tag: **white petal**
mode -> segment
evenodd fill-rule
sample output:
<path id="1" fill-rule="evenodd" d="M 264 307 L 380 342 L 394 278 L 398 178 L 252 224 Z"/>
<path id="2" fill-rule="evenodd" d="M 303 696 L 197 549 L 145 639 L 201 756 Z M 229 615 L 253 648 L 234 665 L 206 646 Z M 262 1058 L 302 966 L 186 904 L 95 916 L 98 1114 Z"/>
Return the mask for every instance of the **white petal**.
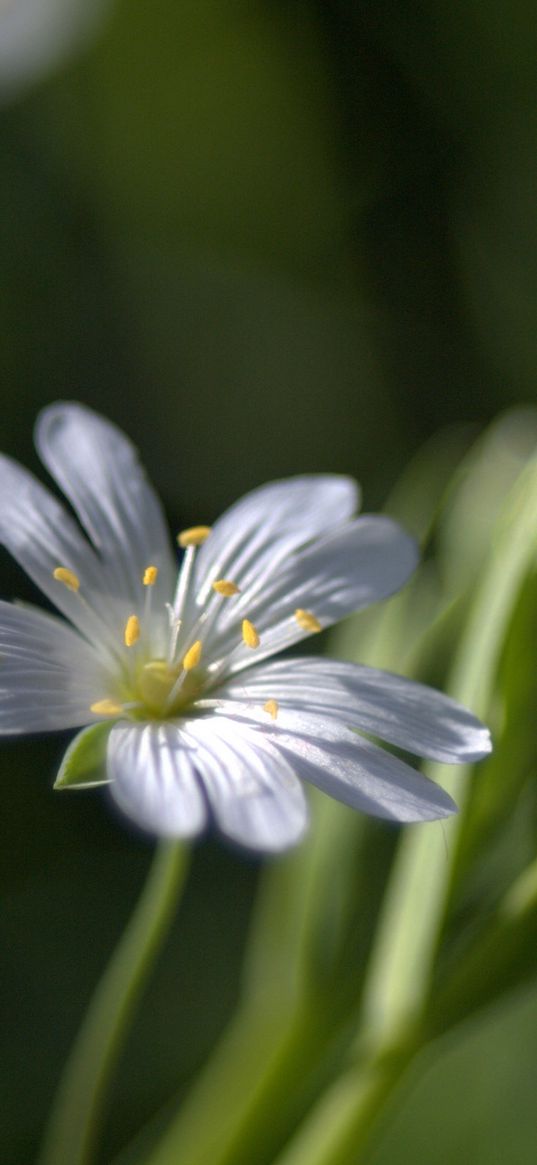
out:
<path id="1" fill-rule="evenodd" d="M 266 566 L 274 568 L 291 553 L 315 537 L 346 521 L 357 509 L 359 501 L 358 486 L 352 479 L 334 475 L 313 475 L 297 477 L 269 483 L 250 492 L 226 511 L 213 526 L 211 534 L 199 552 L 195 576 L 197 588 L 210 595 L 211 580 L 229 578 L 246 588 L 264 573 Z"/>
<path id="2" fill-rule="evenodd" d="M 188 733 L 196 744 L 196 767 L 203 781 L 209 801 L 220 829 L 229 838 L 251 849 L 266 852 L 279 852 L 295 844 L 303 835 L 307 827 L 308 813 L 303 791 L 288 761 L 271 743 L 242 724 L 222 717 L 212 717 L 191 722 Z"/>
<path id="3" fill-rule="evenodd" d="M 178 724 L 169 722 L 158 724 L 117 724 L 111 731 L 108 743 L 107 758 L 108 773 L 111 780 L 110 790 L 119 807 L 141 828 L 159 836 L 172 837 L 190 837 L 199 833 L 205 824 L 206 810 L 201 787 L 195 772 L 195 755 L 188 746 Z"/>
<path id="4" fill-rule="evenodd" d="M 395 522 L 385 516 L 363 516 L 347 524 L 293 556 L 268 579 L 263 593 L 245 590 L 238 603 L 231 599 L 228 605 L 221 607 L 217 618 L 210 630 L 210 655 L 223 660 L 222 674 L 234 672 L 277 652 L 310 634 L 301 627 L 294 616 L 295 610 L 301 608 L 313 614 L 323 628 L 368 605 L 392 594 L 403 586 L 417 565 L 418 553 L 415 541 Z M 240 642 L 240 619 L 249 618 L 258 630 L 261 641 L 254 653 Z"/>
<path id="5" fill-rule="evenodd" d="M 98 595 L 106 589 L 102 568 L 95 553 L 83 537 L 79 528 L 62 504 L 26 470 L 7 457 L 0 455 L 0 541 L 47 597 L 77 626 L 92 640 L 102 634 L 102 621 L 80 602 L 79 597 L 53 578 L 53 571 L 57 566 L 67 567 L 81 579 L 85 588 Z M 103 611 L 107 608 L 103 596 Z"/>
<path id="6" fill-rule="evenodd" d="M 456 811 L 456 806 L 445 791 L 399 759 L 331 720 L 324 720 L 317 716 L 280 710 L 274 722 L 263 711 L 244 706 L 242 713 L 250 724 L 257 723 L 257 733 L 276 746 L 288 760 L 298 775 L 338 800 L 367 814 L 406 823 L 442 818 Z M 241 710 L 237 703 L 235 715 L 239 721 Z M 223 715 L 229 710 L 224 706 Z"/>
<path id="7" fill-rule="evenodd" d="M 218 692 L 218 697 L 252 702 L 262 706 L 268 699 L 276 699 L 281 707 L 319 714 L 363 730 L 415 754 L 446 763 L 474 762 L 491 751 L 490 735 L 486 727 L 465 708 L 442 693 L 422 684 L 376 669 L 323 658 L 289 658 L 267 663 L 249 670 L 247 676 L 228 681 Z"/>
<path id="8" fill-rule="evenodd" d="M 104 672 L 88 644 L 69 626 L 55 617 L 30 608 L 20 608 L 1 602 L 0 607 L 0 733 L 4 735 L 46 731 L 80 726 L 91 722 L 90 706 L 106 688 Z"/>
<path id="9" fill-rule="evenodd" d="M 41 458 L 71 503 L 103 561 L 107 578 L 116 595 L 140 601 L 142 574 L 148 565 L 156 565 L 160 571 L 154 594 L 161 594 L 164 602 L 171 598 L 176 572 L 165 522 L 159 501 L 147 479 L 134 447 L 118 428 L 86 407 L 71 403 L 58 403 L 44 410 L 37 421 L 35 439 Z"/>

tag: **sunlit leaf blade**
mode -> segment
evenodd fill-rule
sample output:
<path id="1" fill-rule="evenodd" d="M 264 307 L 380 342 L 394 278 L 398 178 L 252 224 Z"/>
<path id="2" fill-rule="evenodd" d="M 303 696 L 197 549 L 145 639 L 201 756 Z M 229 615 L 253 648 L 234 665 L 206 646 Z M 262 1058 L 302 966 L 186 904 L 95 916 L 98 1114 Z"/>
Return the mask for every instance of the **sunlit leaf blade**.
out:
<path id="1" fill-rule="evenodd" d="M 464 825 L 455 876 L 458 884 L 464 879 L 471 893 L 472 887 L 472 866 L 479 854 L 479 877 L 497 894 L 532 856 L 535 840 L 527 822 L 532 818 L 532 805 L 528 803 L 522 820 L 519 814 L 512 815 L 525 787 L 531 802 L 531 792 L 537 767 L 537 739 L 534 727 L 534 711 L 537 704 L 537 678 L 534 647 L 537 631 L 537 578 L 531 577 L 524 588 L 508 632 L 499 678 L 496 711 L 495 750 L 487 763 L 476 770 L 474 792 Z M 509 863 L 507 870 L 499 855 L 504 852 Z"/>

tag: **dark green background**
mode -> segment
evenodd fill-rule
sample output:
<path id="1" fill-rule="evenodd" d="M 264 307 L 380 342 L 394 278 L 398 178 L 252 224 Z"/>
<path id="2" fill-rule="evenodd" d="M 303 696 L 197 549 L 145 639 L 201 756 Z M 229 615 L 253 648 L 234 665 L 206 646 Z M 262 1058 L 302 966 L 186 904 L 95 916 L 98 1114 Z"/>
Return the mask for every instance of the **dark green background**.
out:
<path id="1" fill-rule="evenodd" d="M 535 155 L 535 7 L 524 0 L 416 3 L 249 0 L 125 0 L 114 5 L 98 39 L 65 68 L 27 88 L 0 113 L 0 354 L 3 388 L 3 449 L 37 469 L 30 433 L 38 407 L 60 397 L 83 400 L 115 419 L 138 443 L 174 526 L 211 520 L 242 491 L 266 479 L 300 471 L 331 470 L 354 473 L 364 482 L 366 507 L 376 506 L 421 441 L 442 425 L 468 420 L 477 429 L 508 403 L 535 400 Z M 29 1163 L 57 1076 L 91 990 L 137 895 L 150 855 L 150 843 L 131 835 L 99 794 L 52 793 L 52 779 L 65 742 L 56 738 L 3 746 L 2 880 L 4 889 L 6 1044 L 2 1142 L 13 1165 Z M 133 1035 L 116 1093 L 103 1161 L 182 1084 L 207 1052 L 238 991 L 238 963 L 258 864 L 211 841 L 199 846 L 182 915 Z M 29 584 L 3 559 L 2 595 L 33 597 Z"/>

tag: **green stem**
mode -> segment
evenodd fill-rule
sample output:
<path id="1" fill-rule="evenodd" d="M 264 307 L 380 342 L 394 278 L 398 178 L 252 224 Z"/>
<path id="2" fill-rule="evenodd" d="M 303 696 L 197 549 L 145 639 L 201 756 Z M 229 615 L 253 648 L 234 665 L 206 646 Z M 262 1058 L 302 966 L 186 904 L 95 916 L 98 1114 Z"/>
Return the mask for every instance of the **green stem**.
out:
<path id="1" fill-rule="evenodd" d="M 188 866 L 188 850 L 177 843 L 165 842 L 158 846 L 140 899 L 93 997 L 63 1074 L 45 1138 L 39 1165 L 89 1165 L 102 1121 L 106 1091 L 118 1059 L 127 1030 L 153 964 L 161 948 L 174 916 Z"/>

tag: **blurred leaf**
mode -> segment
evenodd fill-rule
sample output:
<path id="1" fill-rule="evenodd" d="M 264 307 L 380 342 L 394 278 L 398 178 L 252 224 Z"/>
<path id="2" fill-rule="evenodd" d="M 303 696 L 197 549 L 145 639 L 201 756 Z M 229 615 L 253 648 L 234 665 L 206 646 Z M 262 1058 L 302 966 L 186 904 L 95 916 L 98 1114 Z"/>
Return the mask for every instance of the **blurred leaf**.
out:
<path id="1" fill-rule="evenodd" d="M 447 592 L 452 595 L 460 594 L 473 583 L 489 548 L 495 522 L 507 495 L 524 465 L 537 448 L 537 410 L 520 408 L 503 413 L 488 426 L 463 459 L 449 487 L 440 516 L 437 530 L 439 567 Z"/>
<path id="2" fill-rule="evenodd" d="M 387 1108 L 373 1147 L 367 1154 L 368 1165 L 415 1165 L 416 1160 L 432 1165 L 452 1165 L 456 1161 L 485 1165 L 507 1162 L 511 1165 L 530 1165 L 535 1156 L 535 1081 L 537 1073 L 537 1016 L 535 986 L 513 996 L 502 1005 L 461 1026 L 442 1041 L 438 1041 L 424 1051 L 407 1074 L 395 1098 Z"/>
<path id="3" fill-rule="evenodd" d="M 459 855 L 458 878 L 469 878 L 468 864 L 473 854 L 478 854 L 481 874 L 494 892 L 484 852 L 485 847 L 496 839 L 504 849 L 510 850 L 512 866 L 507 880 L 504 876 L 499 884 L 502 888 L 529 859 L 535 840 L 532 816 L 527 797 L 516 839 L 510 835 L 506 843 L 505 834 L 510 833 L 509 821 L 524 786 L 531 781 L 536 799 L 537 741 L 533 719 L 537 702 L 537 677 L 534 646 L 537 641 L 537 579 L 534 574 L 526 582 L 506 639 L 505 651 L 500 670 L 498 692 L 497 727 L 494 752 L 486 764 L 477 769 L 474 790 L 461 839 L 461 849 Z"/>
<path id="4" fill-rule="evenodd" d="M 490 918 L 486 918 L 483 910 L 474 913 L 470 942 L 466 937 L 466 949 L 461 945 L 451 950 L 449 959 L 443 959 L 434 980 L 430 1004 L 426 1018 L 426 1028 L 433 1037 L 444 1032 L 469 1016 L 498 1001 L 509 992 L 522 987 L 529 981 L 536 981 L 535 951 L 537 943 L 537 902 L 533 898 L 527 910 L 513 917 L 498 911 Z"/>

